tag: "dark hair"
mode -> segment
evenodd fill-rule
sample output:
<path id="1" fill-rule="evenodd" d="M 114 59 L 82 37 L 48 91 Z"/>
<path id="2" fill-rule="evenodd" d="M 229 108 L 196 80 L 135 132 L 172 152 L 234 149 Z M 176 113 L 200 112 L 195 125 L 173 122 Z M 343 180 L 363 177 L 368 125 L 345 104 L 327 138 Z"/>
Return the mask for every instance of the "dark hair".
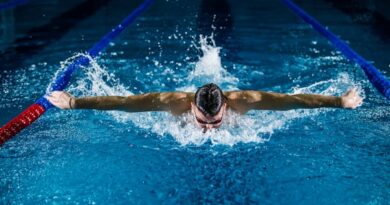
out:
<path id="1" fill-rule="evenodd" d="M 226 97 L 224 96 L 222 91 L 216 84 L 210 83 L 211 84 L 206 84 L 199 88 L 198 89 L 195 94 L 195 103 L 197 107 L 203 114 L 213 116 L 217 114 L 220 110 L 223 104 L 226 100 Z"/>

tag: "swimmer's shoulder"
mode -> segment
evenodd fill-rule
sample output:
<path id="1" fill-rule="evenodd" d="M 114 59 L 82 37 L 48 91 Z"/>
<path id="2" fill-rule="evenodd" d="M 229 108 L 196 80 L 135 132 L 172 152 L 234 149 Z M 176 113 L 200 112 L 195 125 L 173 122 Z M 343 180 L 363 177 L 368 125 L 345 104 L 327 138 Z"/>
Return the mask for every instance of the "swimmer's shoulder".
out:
<path id="1" fill-rule="evenodd" d="M 160 99 L 162 102 L 173 103 L 190 103 L 194 98 L 194 93 L 186 92 L 163 92 L 161 93 L 160 94 Z"/>
<path id="2" fill-rule="evenodd" d="M 257 101 L 261 100 L 262 94 L 267 92 L 263 91 L 257 90 L 239 90 L 237 91 L 228 91 L 224 92 L 225 97 L 229 100 L 227 101 Z"/>
<path id="3" fill-rule="evenodd" d="M 254 102 L 258 102 L 262 99 L 261 98 L 262 91 L 246 90 L 240 90 L 236 91 L 228 91 L 224 92 L 224 94 L 227 100 L 227 106 L 233 111 L 237 112 L 241 114 L 245 114 L 250 109 L 249 104 Z"/>
<path id="4" fill-rule="evenodd" d="M 169 104 L 171 114 L 176 115 L 180 115 L 190 111 L 191 109 L 191 102 L 193 101 L 195 94 L 190 92 L 163 92 L 165 93 L 161 93 L 161 101 L 165 103 Z"/>

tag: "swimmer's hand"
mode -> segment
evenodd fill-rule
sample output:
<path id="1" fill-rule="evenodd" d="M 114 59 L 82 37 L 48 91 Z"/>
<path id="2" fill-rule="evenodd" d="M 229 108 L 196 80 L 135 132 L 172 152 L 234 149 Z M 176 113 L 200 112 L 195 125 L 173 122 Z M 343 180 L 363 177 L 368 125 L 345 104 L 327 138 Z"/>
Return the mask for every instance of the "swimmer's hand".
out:
<path id="1" fill-rule="evenodd" d="M 345 94 L 341 96 L 341 104 L 343 108 L 349 108 L 354 109 L 357 107 L 362 105 L 363 103 L 363 99 L 359 94 L 356 88 L 351 88 L 353 89 L 348 90 Z"/>
<path id="2" fill-rule="evenodd" d="M 75 101 L 75 97 L 74 97 L 68 93 L 63 91 L 54 91 L 44 97 L 52 104 L 57 107 L 61 109 L 73 109 L 74 107 Z"/>

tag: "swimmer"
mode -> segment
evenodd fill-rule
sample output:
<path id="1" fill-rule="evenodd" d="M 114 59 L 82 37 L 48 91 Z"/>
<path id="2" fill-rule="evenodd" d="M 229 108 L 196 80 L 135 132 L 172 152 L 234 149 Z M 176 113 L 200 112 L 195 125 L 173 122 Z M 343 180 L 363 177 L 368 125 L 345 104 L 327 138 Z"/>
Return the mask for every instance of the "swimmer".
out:
<path id="1" fill-rule="evenodd" d="M 340 97 L 311 94 L 294 94 L 292 95 L 280 93 L 250 90 L 242 91 L 230 91 L 224 92 L 215 84 L 212 83 L 201 86 L 195 93 L 187 92 L 156 92 L 127 96 L 106 96 L 86 97 L 76 98 L 68 93 L 61 91 L 54 91 L 45 97 L 55 106 L 61 109 L 85 109 L 108 110 L 115 110 L 131 112 L 166 111 L 174 115 L 180 115 L 190 111 L 194 118 L 194 123 L 205 132 L 210 129 L 220 127 L 227 109 L 229 109 L 240 114 L 244 114 L 250 110 L 280 110 L 301 109 L 326 107 L 335 108 L 345 108 L 354 109 L 362 104 L 363 100 L 359 95 L 356 88 L 352 88 Z"/>

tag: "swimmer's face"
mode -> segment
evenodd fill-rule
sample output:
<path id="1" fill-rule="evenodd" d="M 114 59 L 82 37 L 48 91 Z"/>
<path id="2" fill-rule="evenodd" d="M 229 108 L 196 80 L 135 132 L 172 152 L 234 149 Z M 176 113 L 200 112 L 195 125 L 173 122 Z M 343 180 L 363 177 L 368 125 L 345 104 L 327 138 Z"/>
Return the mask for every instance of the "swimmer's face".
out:
<path id="1" fill-rule="evenodd" d="M 197 107 L 194 103 L 191 103 L 191 108 L 193 116 L 194 114 L 195 123 L 201 128 L 202 128 L 204 133 L 208 130 L 209 130 L 213 128 L 218 128 L 221 126 L 222 122 L 223 116 L 226 110 L 226 103 L 224 103 L 220 110 L 216 115 L 212 116 L 208 115 L 204 115 Z"/>

